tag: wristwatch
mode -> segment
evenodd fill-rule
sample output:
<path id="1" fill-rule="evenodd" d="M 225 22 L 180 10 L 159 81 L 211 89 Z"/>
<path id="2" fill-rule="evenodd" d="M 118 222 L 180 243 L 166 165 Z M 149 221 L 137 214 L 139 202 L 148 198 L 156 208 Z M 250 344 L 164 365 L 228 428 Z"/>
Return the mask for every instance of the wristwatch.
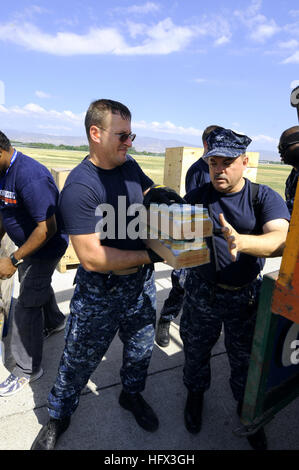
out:
<path id="1" fill-rule="evenodd" d="M 22 259 L 18 260 L 14 257 L 14 253 L 13 252 L 10 256 L 10 259 L 14 267 L 16 267 L 22 263 L 23 263 L 24 260 Z"/>

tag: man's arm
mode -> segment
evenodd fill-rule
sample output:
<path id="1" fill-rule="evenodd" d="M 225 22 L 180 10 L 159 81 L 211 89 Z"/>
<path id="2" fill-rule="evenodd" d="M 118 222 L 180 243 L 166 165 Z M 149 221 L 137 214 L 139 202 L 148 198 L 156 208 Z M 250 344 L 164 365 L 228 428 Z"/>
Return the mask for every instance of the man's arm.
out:
<path id="1" fill-rule="evenodd" d="M 236 262 L 237 253 L 240 252 L 259 257 L 277 257 L 282 255 L 286 240 L 289 226 L 288 220 L 282 219 L 277 219 L 267 222 L 263 227 L 263 234 L 259 235 L 255 235 L 239 234 L 224 218 L 223 214 L 219 214 L 219 220 L 222 227 L 222 233 L 227 241 L 228 247 L 232 260 Z"/>
<path id="2" fill-rule="evenodd" d="M 71 242 L 80 261 L 84 269 L 88 271 L 95 271 L 99 272 L 106 271 L 123 270 L 132 267 L 148 264 L 152 262 L 147 251 L 148 250 L 122 250 L 115 248 L 101 245 L 98 232 L 90 234 L 70 235 Z"/>
<path id="3" fill-rule="evenodd" d="M 56 232 L 57 228 L 55 215 L 44 221 L 38 222 L 37 226 L 23 245 L 14 252 L 14 257 L 19 260 L 31 255 L 44 245 Z M 15 272 L 17 268 L 13 266 L 11 261 L 9 257 L 5 257 L 0 259 L 0 278 L 4 279 L 12 276 Z"/>

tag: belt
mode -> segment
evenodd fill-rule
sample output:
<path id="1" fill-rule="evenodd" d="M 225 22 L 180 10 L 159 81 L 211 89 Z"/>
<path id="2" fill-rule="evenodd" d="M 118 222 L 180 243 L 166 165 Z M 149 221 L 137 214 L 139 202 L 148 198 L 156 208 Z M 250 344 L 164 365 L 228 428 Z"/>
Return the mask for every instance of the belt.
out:
<path id="1" fill-rule="evenodd" d="M 251 285 L 256 279 L 259 279 L 260 275 L 258 274 L 256 278 L 252 281 L 244 285 L 240 286 L 234 286 L 223 284 L 215 284 L 216 286 L 221 288 L 225 290 L 236 291 L 240 290 Z"/>
<path id="2" fill-rule="evenodd" d="M 247 284 L 240 286 L 232 286 L 224 284 L 215 284 L 216 286 L 221 288 L 225 290 L 233 291 L 237 291 L 249 286 L 252 283 L 247 283 Z"/>
<path id="3" fill-rule="evenodd" d="M 135 267 L 129 268 L 122 270 L 116 270 L 110 271 L 100 272 L 98 273 L 103 274 L 110 275 L 111 274 L 120 276 L 125 275 L 133 274 L 138 272 L 142 267 L 143 266 L 138 266 L 140 267 Z"/>

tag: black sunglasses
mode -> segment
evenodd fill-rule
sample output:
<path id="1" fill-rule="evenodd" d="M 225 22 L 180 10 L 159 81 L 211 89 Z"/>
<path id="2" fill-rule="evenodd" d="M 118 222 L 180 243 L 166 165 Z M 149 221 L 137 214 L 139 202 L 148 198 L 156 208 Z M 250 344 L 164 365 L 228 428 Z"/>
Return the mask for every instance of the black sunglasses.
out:
<path id="1" fill-rule="evenodd" d="M 123 143 L 127 141 L 128 137 L 133 142 L 136 136 L 136 134 L 132 133 L 126 133 L 122 132 L 124 133 L 113 133 L 118 136 L 120 141 L 121 142 Z M 101 129 L 105 131 L 110 132 L 107 129 L 97 126 Z"/>

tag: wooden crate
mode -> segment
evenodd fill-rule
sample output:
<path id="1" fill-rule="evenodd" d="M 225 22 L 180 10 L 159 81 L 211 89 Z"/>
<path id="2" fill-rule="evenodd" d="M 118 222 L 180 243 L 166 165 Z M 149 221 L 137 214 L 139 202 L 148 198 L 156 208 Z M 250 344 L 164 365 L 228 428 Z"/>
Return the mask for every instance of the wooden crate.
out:
<path id="1" fill-rule="evenodd" d="M 166 148 L 164 168 L 164 177 L 163 184 L 173 189 L 183 197 L 185 194 L 185 180 L 186 174 L 191 165 L 202 156 L 204 149 L 200 147 L 196 148 L 190 147 L 175 147 L 171 148 Z M 248 159 L 248 167 L 245 171 L 244 176 L 254 182 L 256 181 L 259 157 L 259 152 L 246 152 Z"/>
<path id="2" fill-rule="evenodd" d="M 182 196 L 185 194 L 185 177 L 188 170 L 193 163 L 199 159 L 202 156 L 204 149 L 202 148 L 184 147 L 174 147 L 172 148 L 166 148 L 164 168 L 164 177 L 163 184 L 173 189 L 177 192 Z"/>
<path id="3" fill-rule="evenodd" d="M 56 268 L 59 272 L 63 273 L 67 271 L 69 269 L 74 269 L 78 267 L 80 263 L 80 262 L 70 241 L 67 249 L 64 255 L 63 256 L 60 260 Z"/>
<path id="4" fill-rule="evenodd" d="M 51 173 L 57 186 L 60 192 L 62 190 L 65 182 L 71 170 L 70 168 L 52 168 L 51 171 Z"/>
<path id="5" fill-rule="evenodd" d="M 78 259 L 74 249 L 70 241 L 67 249 L 57 266 L 57 270 L 62 273 L 66 272 L 68 268 L 69 269 L 73 269 L 78 267 L 80 263 Z M 52 168 L 51 173 L 57 186 L 60 192 L 62 190 L 66 180 L 71 170 L 70 168 Z"/>

